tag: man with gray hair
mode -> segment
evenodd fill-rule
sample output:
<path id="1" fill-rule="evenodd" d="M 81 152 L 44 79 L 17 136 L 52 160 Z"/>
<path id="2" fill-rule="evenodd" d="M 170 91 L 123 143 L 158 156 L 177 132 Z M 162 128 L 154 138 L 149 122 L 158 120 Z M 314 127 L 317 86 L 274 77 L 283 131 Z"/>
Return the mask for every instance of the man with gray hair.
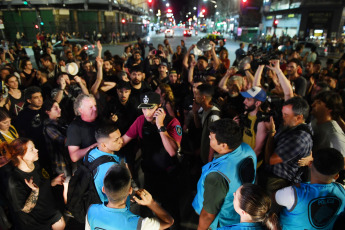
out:
<path id="1" fill-rule="evenodd" d="M 310 155 L 313 143 L 312 138 L 312 131 L 310 126 L 305 123 L 305 121 L 308 117 L 309 113 L 309 105 L 302 97 L 293 97 L 283 103 L 282 111 L 283 127 L 279 128 L 277 133 L 276 131 L 274 121 L 272 117 L 270 119 L 270 123 L 266 126 L 269 131 L 265 152 L 266 170 L 269 174 L 263 177 L 263 187 L 265 187 L 270 194 L 282 188 L 290 185 L 294 183 L 299 183 L 302 181 L 301 177 L 302 171 L 298 164 L 300 159 Z"/>
<path id="2" fill-rule="evenodd" d="M 68 149 L 72 162 L 76 162 L 84 157 L 89 150 L 97 145 L 97 142 L 95 138 L 95 131 L 98 126 L 97 111 L 96 101 L 93 95 L 89 94 L 80 94 L 76 99 L 74 103 L 74 110 L 76 117 L 71 123 L 68 128 L 67 133 L 66 145 Z"/>

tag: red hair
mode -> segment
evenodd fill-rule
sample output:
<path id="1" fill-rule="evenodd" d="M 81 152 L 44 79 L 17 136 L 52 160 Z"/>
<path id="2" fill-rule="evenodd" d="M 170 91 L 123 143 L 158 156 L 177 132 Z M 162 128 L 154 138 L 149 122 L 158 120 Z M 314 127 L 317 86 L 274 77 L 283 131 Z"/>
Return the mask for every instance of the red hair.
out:
<path id="1" fill-rule="evenodd" d="M 19 137 L 9 144 L 7 142 L 3 142 L 0 146 L 2 156 L 3 155 L 7 158 L 5 159 L 11 160 L 14 166 L 18 166 L 19 163 L 18 156 L 24 156 L 27 151 L 27 143 L 32 140 L 27 138 Z"/>

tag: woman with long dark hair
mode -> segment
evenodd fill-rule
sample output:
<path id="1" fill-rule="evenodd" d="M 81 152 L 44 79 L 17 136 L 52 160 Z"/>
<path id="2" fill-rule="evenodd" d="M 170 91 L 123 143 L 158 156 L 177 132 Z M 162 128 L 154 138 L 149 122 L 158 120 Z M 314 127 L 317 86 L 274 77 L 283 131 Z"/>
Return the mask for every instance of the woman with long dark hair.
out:
<path id="1" fill-rule="evenodd" d="M 37 77 L 36 79 L 37 71 L 37 70 L 33 68 L 33 66 L 30 60 L 31 59 L 24 59 L 21 63 L 20 68 L 21 66 L 22 72 L 20 75 L 22 84 L 25 88 L 26 88 L 32 85 L 34 85 L 38 86 L 39 84 Z"/>
<path id="2" fill-rule="evenodd" d="M 160 95 L 160 99 L 161 105 L 165 110 L 171 117 L 175 117 L 175 101 L 173 93 L 171 88 L 168 84 L 162 83 L 160 84 L 159 84 L 155 92 L 159 94 Z"/>
<path id="3" fill-rule="evenodd" d="M 43 132 L 47 149 L 50 156 L 51 163 L 52 167 L 53 175 L 58 175 L 63 173 L 67 176 L 71 175 L 71 162 L 67 148 L 65 144 L 67 133 L 67 125 L 64 120 L 60 119 L 61 115 L 61 110 L 59 104 L 55 100 L 47 99 L 43 104 L 42 108 L 46 116 L 43 125 Z"/>
<path id="4" fill-rule="evenodd" d="M 225 230 L 229 229 L 234 230 L 262 230 L 266 229 L 273 230 L 277 230 L 281 229 L 279 223 L 278 218 L 276 214 L 270 211 L 271 205 L 271 200 L 267 193 L 263 190 L 260 186 L 252 184 L 245 184 L 240 187 L 237 190 L 234 194 L 234 198 L 233 205 L 235 210 L 240 216 L 240 223 L 229 226 L 218 228 L 218 230 Z"/>

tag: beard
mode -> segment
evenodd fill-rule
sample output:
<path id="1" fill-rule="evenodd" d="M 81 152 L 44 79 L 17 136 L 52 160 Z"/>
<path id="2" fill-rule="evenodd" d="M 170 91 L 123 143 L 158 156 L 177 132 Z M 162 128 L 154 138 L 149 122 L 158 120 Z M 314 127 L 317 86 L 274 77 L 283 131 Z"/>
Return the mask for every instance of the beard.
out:
<path id="1" fill-rule="evenodd" d="M 142 82 L 137 79 L 134 79 L 130 82 L 134 85 L 138 85 Z"/>
<path id="2" fill-rule="evenodd" d="M 256 107 L 255 105 L 252 105 L 248 107 L 246 105 L 245 107 L 245 111 L 249 112 L 248 113 L 253 111 L 257 108 Z"/>

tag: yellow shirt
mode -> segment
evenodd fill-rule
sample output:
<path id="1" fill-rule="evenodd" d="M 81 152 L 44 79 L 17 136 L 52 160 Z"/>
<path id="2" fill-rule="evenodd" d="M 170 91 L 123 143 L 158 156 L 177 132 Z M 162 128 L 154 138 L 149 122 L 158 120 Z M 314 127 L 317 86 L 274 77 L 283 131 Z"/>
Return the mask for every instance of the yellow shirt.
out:
<path id="1" fill-rule="evenodd" d="M 3 139 L 4 140 L 9 144 L 14 140 L 19 137 L 19 136 L 15 128 L 11 125 L 8 131 L 5 133 L 1 131 L 0 135 L 4 138 L 0 138 L 0 143 L 3 143 Z"/>
<path id="2" fill-rule="evenodd" d="M 255 114 L 255 116 L 248 115 L 248 120 L 249 120 L 248 124 L 250 124 L 250 127 L 246 127 L 245 125 L 243 132 L 243 142 L 244 142 L 251 146 L 252 149 L 256 148 L 255 147 L 256 135 L 254 131 L 254 126 L 257 118 Z"/>

